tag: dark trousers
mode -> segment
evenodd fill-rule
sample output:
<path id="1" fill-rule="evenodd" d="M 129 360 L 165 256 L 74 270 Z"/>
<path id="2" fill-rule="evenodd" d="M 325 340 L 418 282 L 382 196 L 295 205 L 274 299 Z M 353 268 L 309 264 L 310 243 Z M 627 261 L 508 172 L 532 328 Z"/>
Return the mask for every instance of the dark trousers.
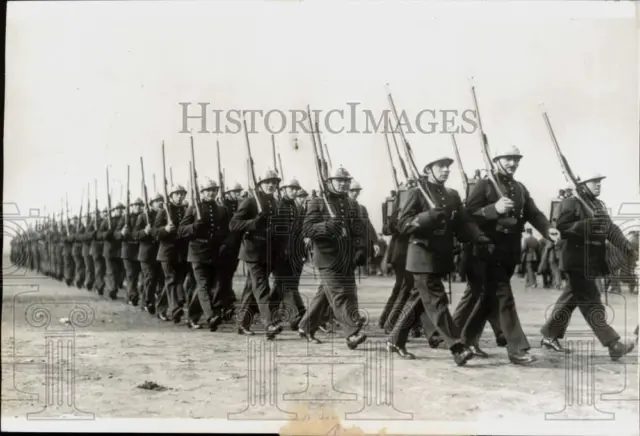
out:
<path id="1" fill-rule="evenodd" d="M 314 334 L 315 332 L 322 323 L 322 319 L 328 303 L 331 310 L 343 327 L 345 334 L 347 338 L 358 333 L 363 326 L 364 322 L 358 311 L 357 290 L 355 276 L 353 272 L 340 273 L 327 268 L 322 268 L 319 270 L 322 282 L 322 286 L 318 291 L 311 302 L 307 311 L 300 323 L 300 328 L 304 330 L 307 334 Z"/>
<path id="2" fill-rule="evenodd" d="M 429 332 L 437 332 L 437 329 L 428 315 L 417 288 L 414 288 L 410 290 L 408 299 L 405 302 L 403 307 L 398 310 L 398 317 L 391 330 L 389 342 L 401 348 L 405 348 L 411 329 L 422 325 L 428 338 Z"/>
<path id="3" fill-rule="evenodd" d="M 125 275 L 123 262 L 121 258 L 112 258 L 108 259 L 105 259 L 106 266 L 106 270 L 105 279 L 107 291 L 111 293 L 116 294 L 122 283 Z"/>
<path id="4" fill-rule="evenodd" d="M 414 284 L 413 274 L 406 271 L 404 266 L 394 265 L 395 282 L 390 296 L 381 314 L 379 324 L 386 331 L 392 330 L 399 317 L 400 314 L 411 294 Z"/>
<path id="5" fill-rule="evenodd" d="M 246 329 L 249 329 L 253 323 L 255 315 L 259 313 L 259 309 L 255 297 L 253 296 L 252 283 L 251 277 L 247 276 L 245 281 L 245 285 L 240 299 L 240 309 L 236 314 L 238 327 L 242 327 Z"/>
<path id="6" fill-rule="evenodd" d="M 448 307 L 448 299 L 441 275 L 435 274 L 414 274 L 414 281 L 417 289 L 410 296 L 401 312 L 400 316 L 394 327 L 391 336 L 392 343 L 403 348 L 409 331 L 424 312 L 440 335 L 452 351 L 461 347 L 460 330 L 453 320 Z"/>
<path id="7" fill-rule="evenodd" d="M 236 301 L 236 296 L 233 289 L 233 279 L 239 263 L 239 261 L 236 257 L 235 259 L 230 259 L 223 261 L 219 269 L 219 287 L 220 297 L 225 308 L 231 308 Z"/>
<path id="8" fill-rule="evenodd" d="M 75 276 L 75 263 L 72 255 L 64 255 L 63 262 L 64 272 L 63 276 L 67 284 L 72 284 Z"/>
<path id="9" fill-rule="evenodd" d="M 128 300 L 137 303 L 139 299 L 138 286 L 138 277 L 140 273 L 141 269 L 140 262 L 134 259 L 123 259 L 123 262 L 126 273 L 127 287 L 127 296 Z"/>
<path id="10" fill-rule="evenodd" d="M 192 265 L 193 275 L 195 279 L 195 288 L 192 297 L 189 301 L 188 314 L 189 319 L 196 324 L 202 316 L 207 321 L 214 317 L 215 314 L 220 314 L 222 307 L 219 289 L 218 273 L 213 264 L 193 262 Z"/>
<path id="11" fill-rule="evenodd" d="M 196 279 L 194 275 L 193 269 L 188 265 L 186 273 L 184 277 L 183 284 L 184 293 L 186 302 L 190 302 L 193 298 L 196 290 L 197 284 Z"/>
<path id="12" fill-rule="evenodd" d="M 174 315 L 180 311 L 185 302 L 185 294 L 183 286 L 184 281 L 189 268 L 189 264 L 185 262 L 161 262 L 165 281 L 165 285 L 162 293 L 157 301 L 157 308 L 159 313 L 166 312 L 169 319 L 173 319 Z"/>
<path id="13" fill-rule="evenodd" d="M 156 261 L 151 261 L 149 262 L 140 262 L 140 264 L 143 280 L 143 295 L 142 299 L 145 306 L 155 306 L 156 296 L 158 292 L 158 287 L 162 288 L 163 281 L 163 273 L 161 263 Z"/>
<path id="14" fill-rule="evenodd" d="M 302 270 L 302 262 L 292 262 L 288 260 L 281 260 L 276 263 L 273 273 L 274 279 L 274 291 L 280 304 L 278 311 L 278 322 L 292 324 L 298 322 L 307 311 L 299 291 L 300 278 Z"/>
<path id="15" fill-rule="evenodd" d="M 85 272 L 85 280 L 84 285 L 87 290 L 92 290 L 95 282 L 95 278 L 94 261 L 92 255 L 84 256 Z"/>
<path id="16" fill-rule="evenodd" d="M 99 294 L 103 294 L 105 286 L 106 264 L 105 258 L 101 255 L 97 255 L 93 257 L 95 272 L 95 276 L 94 287 Z"/>
<path id="17" fill-rule="evenodd" d="M 85 268 L 84 259 L 81 254 L 74 254 L 73 256 L 75 268 L 75 275 L 74 280 L 76 287 L 80 288 L 84 285 L 85 279 Z"/>
<path id="18" fill-rule="evenodd" d="M 600 293 L 594 280 L 586 278 L 582 272 L 569 272 L 569 282 L 558 299 L 550 316 L 541 329 L 542 336 L 557 339 L 563 339 L 567 329 L 573 312 L 577 307 L 602 345 L 607 346 L 621 338 L 612 327 L 606 323 L 606 310 L 602 302 Z"/>
<path id="19" fill-rule="evenodd" d="M 250 283 L 251 293 L 243 296 L 239 313 L 239 327 L 248 327 L 244 323 L 247 318 L 252 319 L 251 315 L 254 310 L 252 306 L 257 305 L 262 322 L 266 327 L 274 324 L 274 315 L 280 302 L 276 293 L 271 290 L 269 283 L 269 278 L 270 272 L 266 263 L 246 262 Z"/>
<path id="20" fill-rule="evenodd" d="M 530 346 L 520 323 L 510 282 L 515 267 L 512 265 L 488 264 L 485 270 L 485 287 L 483 293 L 467 321 L 466 330 L 466 338 L 470 339 L 480 337 L 483 329 L 493 310 L 497 307 L 501 329 L 507 342 L 507 350 L 510 355 L 529 350 Z"/>

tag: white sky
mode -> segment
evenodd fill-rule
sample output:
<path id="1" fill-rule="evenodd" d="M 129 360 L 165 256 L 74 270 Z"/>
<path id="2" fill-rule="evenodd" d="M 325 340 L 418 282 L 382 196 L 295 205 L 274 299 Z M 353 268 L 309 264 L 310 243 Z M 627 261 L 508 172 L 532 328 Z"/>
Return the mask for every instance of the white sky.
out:
<path id="1" fill-rule="evenodd" d="M 180 102 L 209 102 L 212 109 L 306 109 L 348 109 L 347 101 L 377 112 L 387 108 L 384 84 L 389 81 L 397 105 L 412 115 L 422 109 L 472 109 L 469 77 L 475 77 L 483 124 L 493 150 L 503 144 L 516 144 L 525 155 L 517 176 L 531 192 L 540 208 L 547 214 L 549 201 L 565 183 L 538 106 L 544 102 L 562 149 L 577 174 L 594 168 L 607 175 L 602 197 L 615 211 L 621 202 L 638 201 L 638 54 L 635 11 L 632 2 L 565 2 L 417 3 L 384 1 L 373 4 L 306 1 L 267 2 L 10 2 L 7 13 L 4 202 L 16 202 L 23 214 L 35 207 L 59 210 L 60 200 L 68 191 L 72 214 L 78 210 L 82 188 L 97 178 L 101 207 L 105 204 L 105 164 L 111 164 L 113 196 L 120 197 L 119 179 L 126 182 L 126 164 L 131 165 L 132 196 L 140 196 L 139 155 L 143 155 L 150 193 L 153 173 L 161 180 L 160 142 L 164 139 L 175 179 L 187 186 L 190 136 L 183 134 Z M 393 186 L 382 134 L 324 134 L 335 167 L 342 163 L 365 188 L 360 199 L 367 207 L 378 232 L 381 226 L 380 203 Z M 308 138 L 302 135 L 302 147 L 294 153 L 288 133 L 276 136 L 286 178 L 296 176 L 308 191 L 317 185 Z M 222 157 L 228 184 L 238 181 L 246 186 L 244 136 L 220 135 Z M 194 133 L 199 176 L 216 176 L 215 135 Z M 415 134 L 410 137 L 419 165 L 440 148 L 452 154 L 449 134 Z M 478 134 L 456 136 L 467 174 L 482 166 Z M 258 173 L 271 166 L 270 135 L 267 131 L 250 136 Z M 449 186 L 462 190 L 458 169 L 454 166 Z M 189 124 L 197 131 L 199 122 Z"/>

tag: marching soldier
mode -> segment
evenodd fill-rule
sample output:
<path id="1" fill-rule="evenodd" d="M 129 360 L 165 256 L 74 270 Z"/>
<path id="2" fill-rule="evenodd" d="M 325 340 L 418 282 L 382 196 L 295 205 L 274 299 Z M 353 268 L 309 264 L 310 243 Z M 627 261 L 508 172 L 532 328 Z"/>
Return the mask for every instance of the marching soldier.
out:
<path id="1" fill-rule="evenodd" d="M 602 319 L 606 311 L 597 288 L 594 277 L 600 277 L 608 272 L 605 244 L 607 240 L 626 256 L 636 260 L 638 253 L 607 214 L 605 204 L 596 198 L 600 195 L 601 181 L 606 177 L 599 174 L 594 174 L 579 182 L 585 192 L 585 200 L 595 206 L 595 216 L 590 218 L 583 204 L 575 197 L 563 199 L 561 211 L 556 225 L 565 243 L 562 250 L 563 266 L 569 277 L 569 283 L 559 297 L 551 315 L 541 329 L 543 337 L 541 344 L 546 349 L 561 352 L 566 352 L 559 342 L 564 336 L 573 311 L 578 308 L 602 345 L 608 348 L 611 359 L 615 361 L 632 351 L 634 347 L 633 343 L 622 343 L 617 332 Z"/>
<path id="2" fill-rule="evenodd" d="M 120 240 L 115 238 L 116 226 L 123 213 L 125 206 L 120 202 L 110 211 L 113 221 L 110 225 L 108 217 L 104 219 L 97 235 L 98 238 L 103 241 L 103 255 L 106 267 L 105 278 L 105 283 L 109 296 L 112 300 L 116 300 L 118 292 L 123 280 L 124 270 L 121 254 L 121 244 Z"/>
<path id="3" fill-rule="evenodd" d="M 75 230 L 72 224 L 64 228 L 61 242 L 63 247 L 63 254 L 64 279 L 67 286 L 72 286 L 75 275 L 75 267 L 73 253 L 74 234 Z"/>
<path id="4" fill-rule="evenodd" d="M 196 288 L 193 296 L 189 302 L 187 312 L 189 327 L 197 329 L 201 327 L 198 323 L 199 319 L 203 315 L 211 332 L 216 331 L 223 319 L 223 313 L 224 309 L 219 278 L 222 272 L 223 265 L 220 261 L 225 255 L 231 242 L 229 235 L 229 216 L 226 208 L 215 201 L 219 188 L 214 180 L 207 178 L 200 188 L 202 199 L 201 203 L 191 205 L 188 209 L 178 228 L 178 238 L 189 241 L 188 252 L 188 260 L 191 264 L 196 283 Z M 198 220 L 196 208 L 200 209 L 200 217 Z"/>
<path id="5" fill-rule="evenodd" d="M 229 320 L 232 318 L 232 313 L 237 299 L 233 287 L 233 278 L 239 264 L 238 257 L 242 241 L 242 233 L 236 232 L 231 232 L 228 242 L 227 248 L 220 260 L 223 263 L 219 269 L 219 290 L 222 303 L 225 308 L 226 314 L 225 318 Z M 227 214 L 230 218 L 237 212 L 240 203 L 243 187 L 237 182 L 232 189 L 227 190 L 224 194 L 223 205 L 227 210 Z"/>
<path id="6" fill-rule="evenodd" d="M 161 194 L 155 194 L 150 200 L 150 207 L 148 211 L 148 222 L 146 213 L 139 214 L 133 231 L 133 238 L 139 242 L 138 255 L 138 259 L 142 273 L 143 281 L 142 309 L 152 315 L 156 314 L 156 294 L 159 294 L 158 289 L 162 290 L 164 287 L 164 278 L 161 263 L 157 260 L 158 250 L 158 244 L 157 239 L 158 229 L 154 226 L 157 216 L 163 207 L 164 200 Z"/>
<path id="7" fill-rule="evenodd" d="M 391 333 L 388 343 L 388 351 L 396 353 L 404 358 L 413 359 L 415 356 L 407 351 L 405 346 L 412 323 L 425 312 L 450 350 L 457 365 L 462 366 L 473 357 L 473 353 L 461 340 L 460 330 L 453 320 L 448 308 L 448 300 L 442 280 L 453 270 L 454 233 L 459 239 L 484 244 L 490 242 L 481 232 L 465 211 L 457 191 L 445 187 L 453 160 L 446 155 L 427 162 L 423 170 L 426 177 L 424 181 L 434 195 L 435 208 L 430 209 L 421 189 L 412 188 L 408 193 L 408 197 L 398 216 L 399 229 L 402 234 L 409 236 L 406 265 L 406 270 L 413 274 L 416 289 L 412 293 Z"/>
<path id="8" fill-rule="evenodd" d="M 105 207 L 102 212 L 102 216 L 97 218 L 91 231 L 91 236 L 92 240 L 91 245 L 91 254 L 93 258 L 95 277 L 94 286 L 98 295 L 103 295 L 106 284 L 105 275 L 106 277 L 106 260 L 104 256 L 104 242 L 99 234 L 104 225 L 106 227 L 108 213 L 109 213 L 108 209 Z"/>
<path id="9" fill-rule="evenodd" d="M 89 291 L 93 290 L 95 279 L 95 266 L 91 250 L 94 233 L 96 229 L 95 224 L 95 220 L 91 219 L 89 215 L 87 215 L 85 225 L 82 232 L 76 237 L 82 242 L 82 249 L 81 254 L 84 262 L 85 272 L 85 278 L 84 285 L 85 289 Z"/>
<path id="10" fill-rule="evenodd" d="M 530 346 L 520 323 L 510 282 L 511 278 L 520 259 L 521 236 L 524 225 L 527 221 L 546 238 L 551 239 L 550 232 L 557 233 L 551 228 L 548 220 L 535 204 L 524 185 L 514 179 L 514 175 L 519 165 L 522 155 L 517 147 L 512 146 L 503 151 L 499 151 L 492 157 L 497 170 L 495 176 L 505 195 L 501 198 L 488 178 L 477 181 L 467 200 L 467 208 L 482 230 L 493 242 L 495 248 L 491 254 L 479 249 L 478 261 L 486 261 L 484 293 L 477 303 L 463 330 L 464 337 L 468 340 L 479 338 L 486 322 L 492 311 L 498 308 L 501 329 L 507 341 L 507 352 L 512 363 L 524 365 L 534 362 L 535 358 L 528 353 Z"/>
<path id="11" fill-rule="evenodd" d="M 280 179 L 274 171 L 268 170 L 256 186 L 255 197 L 249 197 L 242 202 L 230 221 L 230 231 L 243 233 L 243 239 L 238 259 L 245 261 L 248 269 L 252 292 L 244 294 L 241 303 L 238 319 L 238 332 L 249 330 L 251 317 L 247 316 L 252 312 L 251 306 L 257 303 L 261 319 L 265 326 L 267 339 L 272 340 L 282 331 L 282 327 L 278 325 L 274 317 L 279 303 L 277 294 L 271 291 L 269 284 L 269 277 L 274 267 L 274 261 L 279 250 L 278 241 L 274 234 L 272 219 L 277 212 L 277 204 L 274 194 Z M 258 201 L 263 212 L 258 212 Z"/>
<path id="12" fill-rule="evenodd" d="M 133 236 L 133 231 L 136 227 L 136 224 L 144 203 L 141 198 L 137 198 L 131 205 L 131 210 L 128 217 L 124 214 L 118 223 L 113 237 L 120 242 L 121 246 L 120 254 L 126 275 L 127 285 L 127 303 L 136 307 L 139 301 L 138 286 L 138 278 L 141 268 L 138 258 L 139 254 L 139 243 Z"/>
<path id="13" fill-rule="evenodd" d="M 282 195 L 278 205 L 276 220 L 276 225 L 288 229 L 288 231 L 277 232 L 279 251 L 275 260 L 274 277 L 274 291 L 278 296 L 285 316 L 279 321 L 284 322 L 288 321 L 292 330 L 297 331 L 299 322 L 307 311 L 299 291 L 300 277 L 303 269 L 305 254 L 304 238 L 302 234 L 302 220 L 304 216 L 301 212 L 295 199 L 301 188 L 299 183 L 295 178 L 281 186 Z"/>
<path id="14" fill-rule="evenodd" d="M 189 266 L 187 262 L 188 250 L 188 241 L 181 239 L 177 232 L 177 227 L 185 216 L 187 207 L 184 202 L 187 191 L 181 184 L 170 189 L 168 201 L 165 208 L 160 210 L 156 217 L 154 226 L 157 230 L 157 238 L 160 242 L 157 256 L 157 260 L 161 262 L 164 275 L 165 286 L 157 302 L 157 314 L 159 318 L 166 321 L 171 320 L 175 323 L 179 323 L 184 312 L 185 296 L 183 285 Z M 170 214 L 167 215 L 167 208 Z"/>
<path id="15" fill-rule="evenodd" d="M 328 191 L 323 196 L 312 199 L 308 206 L 303 225 L 303 234 L 313 242 L 314 250 L 313 258 L 315 265 L 319 270 L 323 285 L 311 302 L 308 310 L 300 323 L 299 333 L 310 342 L 321 343 L 315 337 L 315 332 L 319 327 L 326 302 L 328 302 L 333 312 L 340 322 L 345 332 L 346 342 L 349 349 L 354 349 L 365 341 L 367 336 L 360 332 L 365 323 L 358 311 L 357 290 L 354 271 L 356 267 L 363 266 L 366 262 L 366 229 L 359 205 L 347 196 L 351 178 L 347 170 L 340 166 L 328 180 Z"/>
<path id="16" fill-rule="evenodd" d="M 78 217 L 73 217 L 73 237 L 72 255 L 74 260 L 75 272 L 75 284 L 78 289 L 80 289 L 84 286 L 85 280 L 85 272 L 86 270 L 83 255 L 83 242 L 81 238 L 85 231 L 84 225 Z"/>
<path id="17" fill-rule="evenodd" d="M 365 206 L 357 202 L 362 190 L 361 186 L 357 181 L 353 181 L 350 186 L 349 191 L 349 197 L 359 205 L 363 219 L 366 224 L 367 228 L 365 244 L 367 252 L 367 261 L 372 260 L 374 256 L 374 251 L 379 253 L 379 248 L 377 245 L 377 234 L 370 220 L 368 212 Z M 367 275 L 369 272 L 367 268 Z"/>

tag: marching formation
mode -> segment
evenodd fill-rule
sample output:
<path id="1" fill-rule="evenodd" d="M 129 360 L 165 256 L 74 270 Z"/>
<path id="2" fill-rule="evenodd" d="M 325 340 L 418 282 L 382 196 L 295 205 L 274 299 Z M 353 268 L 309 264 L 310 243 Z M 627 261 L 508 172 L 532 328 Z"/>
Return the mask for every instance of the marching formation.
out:
<path id="1" fill-rule="evenodd" d="M 381 251 L 366 208 L 356 200 L 362 188 L 342 165 L 333 171 L 328 148 L 321 138 L 317 113 L 314 121 L 306 108 L 319 190 L 310 197 L 295 178 L 284 182 L 282 163 L 278 169 L 273 135 L 273 168 L 257 179 L 244 120 L 249 182 L 246 192 L 239 183 L 227 190 L 218 152 L 218 180 L 198 180 L 192 137 L 189 190 L 168 180 L 162 144 L 164 193 L 148 197 L 143 161 L 140 157 L 143 197 L 131 201 L 128 167 L 126 202 L 112 205 L 107 169 L 107 207 L 99 211 L 96 180 L 93 212 L 87 187 L 86 214 L 69 217 L 68 209 L 40 222 L 11 240 L 11 262 L 114 300 L 124 288 L 127 302 L 165 321 L 216 331 L 222 322 L 235 322 L 238 334 L 252 335 L 253 319 L 259 314 L 267 339 L 274 340 L 287 327 L 309 342 L 322 343 L 316 336 L 334 317 L 342 328 L 347 347 L 353 350 L 368 339 L 362 330 L 367 322 L 358 304 L 357 271 Z M 542 347 L 552 352 L 568 353 L 561 343 L 573 311 L 578 308 L 614 361 L 633 350 L 608 324 L 596 279 L 609 274 L 608 246 L 615 248 L 617 266 L 635 263 L 639 251 L 612 221 L 599 197 L 603 175 L 576 178 L 560 150 L 547 115 L 543 115 L 565 176 L 574 193 L 562 200 L 557 217 L 548 219 L 538 208 L 525 185 L 513 178 L 523 157 L 517 146 L 504 147 L 492 155 L 482 127 L 475 92 L 472 88 L 487 175 L 466 178 L 454 134 L 451 138 L 453 154 L 434 155 L 419 168 L 390 92 L 387 97 L 397 126 L 384 133 L 395 186 L 394 194 L 382 204 L 383 234 L 391 238 L 383 261 L 394 269 L 395 283 L 378 324 L 388 335 L 387 350 L 404 359 L 416 357 L 405 348 L 411 331 L 423 331 L 431 348 L 444 343 L 459 367 L 474 357 L 488 357 L 478 345 L 487 321 L 513 364 L 525 365 L 535 361 L 518 316 L 510 279 L 529 248 L 520 244 L 526 222 L 535 228 L 559 256 L 566 282 L 552 314 L 541 327 Z M 319 274 L 321 285 L 307 308 L 298 292 L 304 263 L 311 262 Z M 456 271 L 455 258 L 461 259 L 459 270 L 466 278 L 466 291 L 452 314 L 444 282 Z M 247 281 L 239 299 L 233 290 L 233 278 L 241 260 L 247 268 Z M 454 161 L 463 177 L 464 197 L 446 185 Z M 400 183 L 393 156 L 402 169 L 405 180 Z"/>

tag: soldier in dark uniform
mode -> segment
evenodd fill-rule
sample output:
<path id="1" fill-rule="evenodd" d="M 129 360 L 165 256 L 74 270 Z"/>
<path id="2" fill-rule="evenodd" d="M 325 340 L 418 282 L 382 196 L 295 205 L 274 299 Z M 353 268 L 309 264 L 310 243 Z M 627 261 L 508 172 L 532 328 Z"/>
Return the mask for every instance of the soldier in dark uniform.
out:
<path id="1" fill-rule="evenodd" d="M 280 179 L 274 171 L 268 170 L 263 178 L 258 182 L 255 194 L 258 198 L 254 197 L 249 197 L 242 202 L 230 221 L 230 231 L 244 234 L 238 259 L 245 261 L 251 282 L 251 293 L 244 294 L 238 314 L 239 331 L 249 330 L 251 318 L 247 315 L 252 312 L 251 305 L 257 303 L 261 319 L 266 329 L 266 336 L 269 340 L 273 339 L 282 331 L 282 327 L 278 325 L 274 316 L 279 304 L 278 295 L 269 288 L 269 277 L 274 267 L 274 261 L 278 252 L 278 239 L 275 235 L 272 220 L 277 211 L 277 204 L 274 194 Z M 260 205 L 261 213 L 258 208 L 258 200 Z"/>
<path id="2" fill-rule="evenodd" d="M 365 206 L 359 203 L 358 200 L 362 190 L 361 184 L 356 181 L 352 181 L 349 190 L 349 197 L 360 206 L 362 219 L 366 226 L 365 241 L 365 245 L 367 253 L 367 262 L 372 261 L 375 255 L 375 249 L 380 250 L 377 246 L 377 233 L 374 228 L 369 217 L 368 211 Z M 367 275 L 369 271 L 367 267 Z"/>
<path id="3" fill-rule="evenodd" d="M 65 277 L 65 239 L 67 235 L 66 232 L 65 226 L 63 222 L 62 214 L 61 213 L 60 225 L 57 233 L 55 237 L 56 266 L 56 273 L 59 281 L 64 281 Z"/>
<path id="4" fill-rule="evenodd" d="M 304 263 L 305 253 L 304 238 L 302 232 L 302 220 L 304 216 L 301 212 L 295 198 L 301 187 L 295 178 L 281 186 L 281 197 L 279 201 L 275 220 L 277 243 L 279 251 L 275 260 L 274 277 L 274 291 L 281 302 L 280 307 L 281 316 L 279 322 L 288 323 L 293 331 L 297 331 L 299 322 L 307 311 L 299 291 L 300 279 Z"/>
<path id="5" fill-rule="evenodd" d="M 551 315 L 541 329 L 543 337 L 541 344 L 546 349 L 561 352 L 567 352 L 558 341 L 563 338 L 573 311 L 578 308 L 602 345 L 608 348 L 611 357 L 614 362 L 634 349 L 634 343 L 622 343 L 617 332 L 603 319 L 606 312 L 594 279 L 608 273 L 605 246 L 606 240 L 616 247 L 626 256 L 636 260 L 638 253 L 607 214 L 605 204 L 596 198 L 600 195 L 601 181 L 606 177 L 595 173 L 579 182 L 584 188 L 584 199 L 595 208 L 595 216 L 591 217 L 581 202 L 576 197 L 564 199 L 557 223 L 557 228 L 565 242 L 562 253 L 563 266 L 569 277 L 569 284 L 559 297 Z"/>
<path id="6" fill-rule="evenodd" d="M 161 263 L 157 260 L 158 248 L 158 243 L 156 239 L 158 230 L 155 226 L 156 217 L 163 207 L 164 200 L 161 194 L 155 194 L 150 200 L 150 207 L 148 211 L 148 220 L 147 214 L 141 213 L 138 217 L 133 232 L 133 238 L 139 242 L 138 259 L 142 273 L 143 283 L 142 309 L 152 315 L 156 314 L 156 296 L 164 287 L 164 277 Z"/>
<path id="7" fill-rule="evenodd" d="M 400 233 L 409 237 L 406 265 L 406 270 L 413 274 L 416 289 L 412 293 L 391 333 L 387 346 L 389 352 L 394 352 L 404 358 L 414 359 L 414 355 L 406 351 L 405 346 L 410 328 L 417 318 L 425 312 L 450 350 L 457 365 L 461 366 L 474 356 L 472 352 L 462 341 L 459 328 L 453 320 L 448 308 L 448 298 L 442 281 L 453 269 L 454 234 L 463 240 L 486 244 L 490 241 L 483 235 L 462 206 L 462 202 L 457 192 L 444 186 L 450 172 L 450 166 L 454 160 L 444 154 L 427 163 L 424 168 L 425 179 L 423 181 L 434 197 L 435 208 L 431 209 L 421 189 L 415 188 L 409 190 L 407 199 L 398 216 L 398 225 Z"/>
<path id="8" fill-rule="evenodd" d="M 75 266 L 73 256 L 73 249 L 75 228 L 71 224 L 67 223 L 67 227 L 63 227 L 62 241 L 63 250 L 62 257 L 63 255 L 64 280 L 67 285 L 72 287 L 75 276 Z"/>
<path id="9" fill-rule="evenodd" d="M 484 281 L 483 293 L 463 329 L 463 334 L 467 341 L 475 341 L 480 337 L 486 321 L 497 306 L 501 329 L 507 341 L 507 349 L 510 361 L 515 364 L 530 364 L 536 359 L 528 353 L 530 346 L 520 323 L 510 282 L 516 266 L 520 260 L 521 234 L 527 221 L 546 238 L 551 240 L 550 233 L 557 234 L 550 226 L 549 221 L 537 207 L 524 186 L 513 178 L 522 157 L 517 147 L 512 146 L 503 151 L 498 151 L 493 158 L 497 171 L 495 177 L 505 195 L 501 198 L 489 179 L 483 179 L 478 181 L 469 195 L 466 206 L 482 230 L 494 242 L 495 250 L 491 253 L 478 256 L 480 262 L 487 262 L 483 269 Z"/>
<path id="10" fill-rule="evenodd" d="M 222 304 L 225 309 L 225 319 L 231 320 L 237 298 L 233 288 L 233 279 L 239 263 L 238 256 L 242 241 L 242 233 L 238 232 L 231 232 L 229 238 L 227 248 L 220 260 L 222 264 L 219 270 L 219 291 Z M 244 188 L 237 182 L 233 187 L 224 193 L 223 204 L 226 209 L 229 217 L 233 216 L 238 209 L 241 199 L 241 194 Z"/>
<path id="11" fill-rule="evenodd" d="M 121 286 L 124 275 L 124 268 L 121 256 L 121 242 L 113 235 L 116 231 L 116 227 L 123 214 L 125 207 L 122 203 L 118 203 L 111 211 L 111 221 L 107 218 L 104 219 L 96 236 L 103 241 L 103 255 L 106 267 L 105 282 L 109 297 L 113 300 L 117 299 L 118 290 Z"/>
<path id="12" fill-rule="evenodd" d="M 313 258 L 315 265 L 319 270 L 323 285 L 311 302 L 308 310 L 300 323 L 299 333 L 309 341 L 320 343 L 315 337 L 315 333 L 321 323 L 321 318 L 327 301 L 344 329 L 348 349 L 354 349 L 366 340 L 366 334 L 360 333 L 365 321 L 358 312 L 357 290 L 354 269 L 366 263 L 366 223 L 361 214 L 361 209 L 357 203 L 349 198 L 348 193 L 351 177 L 345 168 L 339 167 L 328 181 L 328 191 L 321 197 L 315 198 L 309 203 L 303 226 L 303 234 L 313 242 L 314 250 Z"/>
<path id="13" fill-rule="evenodd" d="M 87 215 L 85 225 L 82 233 L 76 237 L 82 242 L 82 249 L 81 254 L 83 258 L 85 269 L 85 278 L 84 285 L 85 289 L 89 291 L 93 290 L 95 279 L 95 268 L 93 258 L 91 253 L 91 249 L 95 228 L 95 220 L 89 215 Z"/>
<path id="14" fill-rule="evenodd" d="M 74 264 L 75 275 L 74 280 L 75 285 L 79 290 L 83 287 L 85 280 L 85 268 L 83 254 L 82 256 L 83 244 L 80 236 L 84 234 L 84 226 L 78 217 L 74 215 L 73 220 L 73 231 L 72 240 L 73 238 L 72 253 Z"/>
<path id="15" fill-rule="evenodd" d="M 93 229 L 91 233 L 92 240 L 91 245 L 91 254 L 93 258 L 95 276 L 94 287 L 99 295 L 103 295 L 105 286 L 106 266 L 106 260 L 103 254 L 104 250 L 104 243 L 99 234 L 101 228 L 106 224 L 108 211 L 106 207 L 102 212 L 102 214 L 98 221 L 94 223 Z"/>
<path id="16" fill-rule="evenodd" d="M 157 260 L 161 262 L 164 275 L 165 286 L 157 302 L 157 316 L 161 319 L 167 321 L 172 320 L 175 324 L 179 323 L 184 312 L 185 296 L 183 285 L 189 266 L 187 261 L 188 249 L 188 241 L 180 238 L 177 231 L 178 226 L 184 217 L 187 207 L 184 201 L 187 192 L 182 185 L 178 185 L 169 190 L 169 199 L 164 208 L 157 213 L 154 226 L 157 230 L 157 238 L 160 242 L 157 256 Z M 166 214 L 169 209 L 169 215 Z"/>
<path id="17" fill-rule="evenodd" d="M 141 268 L 138 258 L 139 252 L 139 243 L 133 236 L 133 229 L 137 228 L 135 227 L 144 203 L 141 198 L 137 198 L 131 205 L 131 210 L 128 216 L 128 221 L 125 213 L 118 223 L 113 237 L 121 243 L 121 250 L 120 254 L 126 274 L 127 286 L 127 303 L 137 307 L 139 301 L 138 286 L 138 278 Z"/>
<path id="18" fill-rule="evenodd" d="M 216 331 L 223 319 L 224 306 L 220 288 L 220 278 L 224 265 L 220 261 L 224 256 L 232 242 L 230 237 L 229 224 L 230 219 L 226 208 L 218 204 L 215 199 L 219 189 L 218 185 L 211 179 L 207 178 L 201 186 L 200 191 L 202 196 L 201 203 L 191 205 L 188 209 L 178 228 L 178 234 L 181 239 L 189 240 L 188 260 L 191 264 L 196 282 L 196 289 L 188 305 L 188 312 L 189 324 L 191 328 L 200 328 L 199 319 L 203 316 L 211 332 Z M 201 215 L 198 220 L 196 207 L 198 207 Z"/>

